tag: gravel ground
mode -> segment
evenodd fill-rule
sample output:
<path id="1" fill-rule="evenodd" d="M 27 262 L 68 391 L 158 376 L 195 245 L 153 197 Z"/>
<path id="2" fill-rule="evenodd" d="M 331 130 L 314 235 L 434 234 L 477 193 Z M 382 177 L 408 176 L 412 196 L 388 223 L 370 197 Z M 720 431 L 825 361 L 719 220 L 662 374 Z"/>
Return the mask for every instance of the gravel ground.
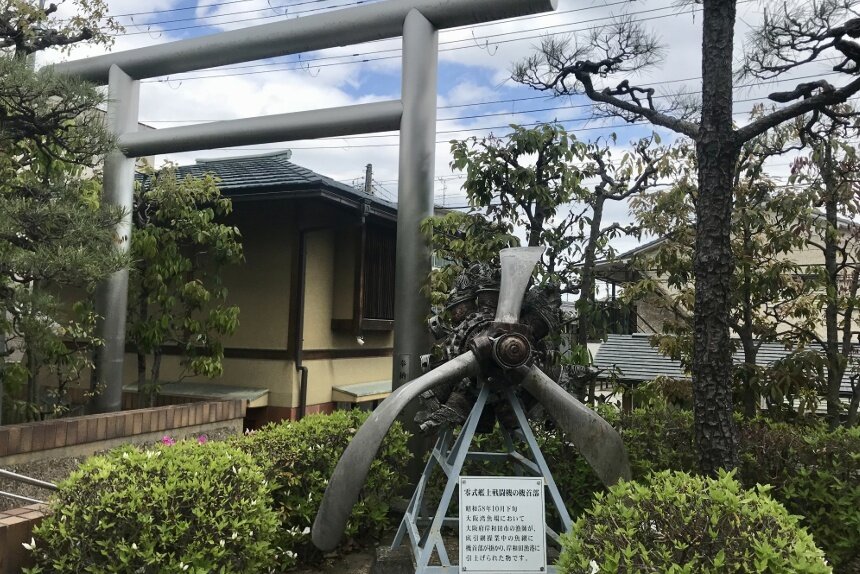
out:
<path id="1" fill-rule="evenodd" d="M 320 565 L 312 567 L 303 567 L 289 571 L 289 574 L 369 574 L 373 559 L 374 554 L 374 549 L 370 548 L 363 551 L 348 554 L 332 559 L 326 561 Z"/>
<path id="2" fill-rule="evenodd" d="M 41 480 L 56 483 L 68 477 L 88 456 L 48 459 L 4 468 L 4 469 Z M 39 500 L 46 501 L 51 492 L 38 487 L 0 478 L 0 490 Z M 206 433 L 210 440 L 224 440 L 233 433 L 232 429 L 225 427 Z M 0 510 L 6 510 L 26 505 L 31 503 L 15 500 L 0 496 Z M 197 439 L 197 434 L 189 434 L 187 438 Z M 179 439 L 184 437 L 171 434 L 172 438 Z"/>

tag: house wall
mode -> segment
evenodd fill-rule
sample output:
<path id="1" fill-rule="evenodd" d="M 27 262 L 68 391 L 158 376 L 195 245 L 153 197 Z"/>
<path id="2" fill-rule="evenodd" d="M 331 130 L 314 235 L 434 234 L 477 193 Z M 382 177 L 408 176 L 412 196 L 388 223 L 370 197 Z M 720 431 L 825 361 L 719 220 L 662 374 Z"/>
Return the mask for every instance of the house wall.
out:
<path id="1" fill-rule="evenodd" d="M 332 318 L 347 319 L 352 317 L 356 249 L 356 222 L 339 220 L 333 209 L 292 201 L 282 202 L 236 202 L 231 222 L 241 231 L 246 263 L 225 269 L 224 282 L 229 291 L 228 301 L 240 307 L 239 326 L 235 334 L 224 339 L 225 355 L 223 375 L 216 381 L 227 385 L 269 389 L 270 419 L 294 416 L 299 403 L 300 374 L 296 371 L 290 317 L 299 259 L 298 248 L 300 227 L 305 227 L 306 268 L 303 327 L 303 365 L 308 368 L 308 412 L 332 410 L 332 386 L 391 379 L 392 332 L 368 332 L 362 345 L 353 334 L 332 331 Z M 173 380 L 181 374 L 179 356 L 164 357 L 162 372 L 164 380 Z M 125 369 L 127 382 L 136 379 L 136 357 L 127 354 Z"/>
<path id="2" fill-rule="evenodd" d="M 637 322 L 637 332 L 642 333 L 659 333 L 663 332 L 665 324 L 675 319 L 674 314 L 665 307 L 656 295 L 652 295 L 636 302 Z"/>
<path id="3" fill-rule="evenodd" d="M 649 329 L 642 321 L 638 322 L 638 332 L 661 332 L 666 321 L 672 319 L 672 312 L 664 308 L 655 298 L 646 298 L 636 303 L 637 313 L 649 323 L 653 329 Z M 785 254 L 779 255 L 780 259 L 788 260 L 802 267 L 807 268 L 807 272 L 811 273 L 819 271 L 823 268 L 824 258 L 822 250 L 812 246 Z M 659 282 L 670 296 L 676 295 L 677 290 L 668 286 L 664 276 L 652 274 L 654 279 Z M 822 315 L 817 325 L 816 332 L 820 338 L 826 338 L 826 327 L 822 310 Z M 855 318 L 855 331 L 860 331 L 860 313 Z M 645 256 L 657 250 L 658 245 L 650 249 L 641 252 L 641 256 Z M 844 241 L 857 240 L 850 238 L 846 232 Z M 823 237 L 815 238 L 818 243 L 823 243 Z M 781 326 L 783 330 L 788 330 L 789 326 Z"/>
<path id="4" fill-rule="evenodd" d="M 353 213 L 344 214 L 339 208 L 317 202 L 298 201 L 254 201 L 236 202 L 229 222 L 240 229 L 246 263 L 225 268 L 222 275 L 228 294 L 228 303 L 240 306 L 239 326 L 234 335 L 224 338 L 223 375 L 210 382 L 233 386 L 269 389 L 270 420 L 294 415 L 299 404 L 300 373 L 296 370 L 291 311 L 296 302 L 300 228 L 305 227 L 306 267 L 304 312 L 303 363 L 308 369 L 308 412 L 333 410 L 332 386 L 390 380 L 393 334 L 389 331 L 366 332 L 361 343 L 354 334 L 332 330 L 332 319 L 351 319 L 353 312 L 358 221 Z M 185 381 L 211 381 L 203 377 L 185 377 L 178 355 L 163 355 L 160 376 L 164 384 L 181 379 Z M 124 367 L 124 383 L 137 382 L 137 356 L 127 352 Z M 79 396 L 89 383 L 89 373 L 83 373 Z"/>
<path id="5" fill-rule="evenodd" d="M 331 229 L 309 233 L 306 240 L 307 250 L 307 266 L 304 325 L 305 333 L 304 344 L 305 364 L 308 368 L 308 404 L 314 405 L 331 401 L 331 386 L 385 380 L 390 380 L 392 371 L 391 352 L 393 345 L 393 332 L 367 332 L 363 334 L 364 344 L 360 343 L 354 335 L 331 330 L 331 318 L 352 318 L 355 246 L 355 235 L 340 228 L 336 231 Z"/>

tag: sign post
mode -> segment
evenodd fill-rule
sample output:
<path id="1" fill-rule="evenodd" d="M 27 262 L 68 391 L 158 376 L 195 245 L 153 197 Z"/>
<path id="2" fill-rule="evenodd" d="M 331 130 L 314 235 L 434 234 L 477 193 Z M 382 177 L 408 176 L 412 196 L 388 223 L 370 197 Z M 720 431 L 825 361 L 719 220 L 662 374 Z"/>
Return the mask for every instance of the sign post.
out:
<path id="1" fill-rule="evenodd" d="M 500 572 L 515 572 L 519 574 L 546 574 L 546 544 L 544 490 L 545 483 L 543 477 L 471 477 L 460 477 L 459 504 L 459 563 L 461 573 L 494 574 Z"/>

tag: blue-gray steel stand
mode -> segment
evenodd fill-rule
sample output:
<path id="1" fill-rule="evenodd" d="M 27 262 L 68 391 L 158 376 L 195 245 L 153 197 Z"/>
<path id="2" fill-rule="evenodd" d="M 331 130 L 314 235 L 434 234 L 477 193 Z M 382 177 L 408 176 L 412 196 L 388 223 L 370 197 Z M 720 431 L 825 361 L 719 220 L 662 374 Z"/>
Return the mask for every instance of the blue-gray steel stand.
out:
<path id="1" fill-rule="evenodd" d="M 511 386 L 496 388 L 483 382 L 476 402 L 456 439 L 451 428 L 443 429 L 429 458 L 392 544 L 392 548 L 397 548 L 408 534 L 418 574 L 453 574 L 460 571 L 458 565 L 452 565 L 445 548 L 441 532 L 443 526 L 458 528 L 459 518 L 446 516 L 466 460 L 505 461 L 513 462 L 512 471 L 518 475 L 527 474 L 543 477 L 549 496 L 557 510 L 564 530 L 568 531 L 571 526 L 571 519 L 544 458 L 532 432 L 520 400 Z M 527 444 L 532 457 L 531 459 L 518 452 L 510 434 L 501 426 L 506 452 L 487 452 L 469 451 L 477 426 L 491 393 L 498 393 L 510 404 L 520 426 L 518 437 Z M 438 506 L 433 514 L 427 514 L 425 492 L 429 481 L 437 465 L 447 477 L 447 482 Z M 558 544 L 560 535 L 547 524 L 546 529 L 548 538 Z M 429 565 L 435 549 L 441 565 Z M 548 567 L 548 573 L 556 572 L 554 567 Z"/>

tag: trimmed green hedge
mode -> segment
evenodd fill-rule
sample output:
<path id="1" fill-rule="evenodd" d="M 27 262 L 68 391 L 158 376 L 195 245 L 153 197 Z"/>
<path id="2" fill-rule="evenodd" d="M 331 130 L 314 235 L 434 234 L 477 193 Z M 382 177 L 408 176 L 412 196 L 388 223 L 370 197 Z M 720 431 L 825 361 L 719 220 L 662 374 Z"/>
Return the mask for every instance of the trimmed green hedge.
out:
<path id="1" fill-rule="evenodd" d="M 599 493 L 593 506 L 578 519 L 571 532 L 562 536 L 562 552 L 558 562 L 558 574 L 632 573 L 647 572 L 703 574 L 739 573 L 808 574 L 828 574 L 831 570 L 812 538 L 783 507 L 766 494 L 767 488 L 745 491 L 730 473 L 714 479 L 678 472 L 665 471 L 651 476 L 649 483 L 623 482 L 614 486 L 605 494 Z"/>
<path id="2" fill-rule="evenodd" d="M 277 564 L 276 539 L 278 519 L 272 508 L 270 489 L 261 471 L 250 456 L 223 443 L 182 442 L 174 445 L 161 445 L 149 450 L 126 447 L 89 459 L 61 485 L 50 514 L 35 529 L 33 555 L 36 565 L 28 573 L 121 573 L 162 574 L 185 572 L 189 574 L 271 572 Z"/>
<path id="3" fill-rule="evenodd" d="M 296 423 L 271 424 L 258 431 L 232 441 L 234 445 L 246 452 L 257 460 L 273 487 L 274 504 L 281 521 L 279 546 L 288 551 L 281 565 L 288 568 L 298 562 L 310 562 L 319 557 L 319 552 L 311 543 L 310 530 L 328 481 L 342 453 L 370 413 L 354 410 L 336 412 L 330 415 L 311 415 Z M 388 513 L 390 500 L 407 484 L 407 478 L 403 470 L 411 455 L 407 447 L 408 433 L 396 422 L 387 435 L 371 468 L 360 500 L 353 510 L 344 539 L 347 546 L 353 542 L 363 542 L 381 535 L 390 524 Z"/>
<path id="4" fill-rule="evenodd" d="M 823 425 L 788 425 L 757 420 L 739 421 L 741 462 L 736 478 L 748 489 L 760 484 L 773 485 L 770 495 L 794 514 L 801 516 L 801 524 L 807 528 L 837 573 L 860 574 L 860 428 L 830 431 Z M 612 409 L 601 407 L 601 415 L 620 430 L 629 454 L 634 480 L 644 481 L 651 473 L 670 470 L 697 473 L 696 457 L 693 439 L 693 419 L 691 411 L 659 403 L 622 415 Z M 577 517 L 592 504 L 594 494 L 606 491 L 591 469 L 561 433 L 551 427 L 536 425 L 535 435 L 570 511 Z M 465 473 L 496 474 L 507 471 L 487 463 L 471 462 Z M 501 449 L 503 442 L 497 433 L 478 437 L 478 445 L 488 450 Z M 438 476 L 433 490 L 440 490 L 441 480 Z"/>

